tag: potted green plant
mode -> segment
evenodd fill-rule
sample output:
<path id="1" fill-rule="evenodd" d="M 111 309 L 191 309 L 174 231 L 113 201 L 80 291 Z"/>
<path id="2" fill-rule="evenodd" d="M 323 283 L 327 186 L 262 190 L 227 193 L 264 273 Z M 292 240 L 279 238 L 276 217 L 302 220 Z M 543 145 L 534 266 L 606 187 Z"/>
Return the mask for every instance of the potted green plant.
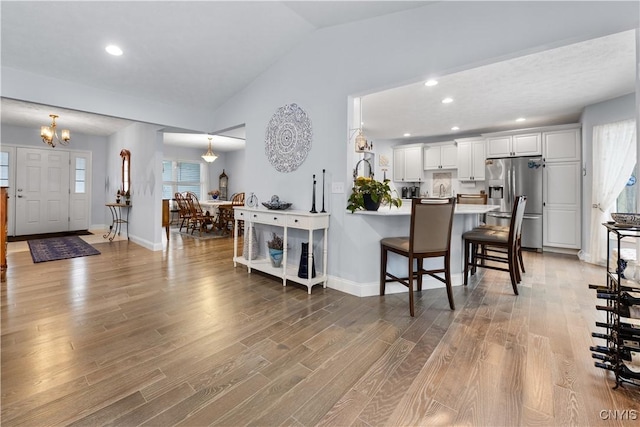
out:
<path id="1" fill-rule="evenodd" d="M 116 203 L 120 204 L 121 200 L 122 193 L 120 189 L 117 190 L 116 199 Z"/>
<path id="2" fill-rule="evenodd" d="M 282 237 L 278 236 L 275 232 L 272 232 L 272 239 L 266 242 L 269 250 L 270 259 L 273 267 L 280 267 L 282 262 L 284 245 Z"/>
<path id="3" fill-rule="evenodd" d="M 130 191 L 128 190 L 124 193 L 125 201 L 126 205 L 129 205 L 130 203 L 130 196 L 131 198 Z"/>
<path id="4" fill-rule="evenodd" d="M 397 192 L 391 189 L 389 185 L 390 180 L 378 181 L 372 178 L 362 177 L 358 177 L 354 183 L 351 194 L 349 198 L 347 207 L 352 213 L 359 209 L 370 210 L 377 210 L 381 204 L 399 207 L 402 205 L 402 200 L 398 197 L 393 196 L 397 196 Z"/>

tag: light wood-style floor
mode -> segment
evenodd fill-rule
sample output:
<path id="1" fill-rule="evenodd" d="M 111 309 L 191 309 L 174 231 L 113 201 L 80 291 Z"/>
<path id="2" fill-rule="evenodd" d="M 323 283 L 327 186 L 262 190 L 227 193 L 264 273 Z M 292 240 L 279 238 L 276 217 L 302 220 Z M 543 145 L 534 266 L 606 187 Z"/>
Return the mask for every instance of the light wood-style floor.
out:
<path id="1" fill-rule="evenodd" d="M 8 281 L 2 284 L 1 370 L 3 426 L 77 425 L 225 426 L 351 426 L 478 425 L 483 426 L 638 425 L 640 417 L 640 389 L 630 386 L 613 390 L 612 374 L 594 367 L 588 346 L 603 343 L 589 335 L 601 314 L 594 309 L 596 297 L 586 284 L 604 282 L 604 270 L 562 255 L 525 253 L 526 272 L 517 297 L 513 295 L 506 272 L 482 271 L 467 288 L 455 287 L 456 311 L 450 311 L 443 288 L 417 294 L 416 318 L 409 317 L 407 294 L 360 298 L 316 286 L 310 296 L 303 287 L 292 284 L 284 288 L 275 278 L 233 267 L 231 239 L 199 240 L 174 234 L 165 251 L 152 252 L 126 241 L 96 244 L 102 255 L 33 265 L 28 250 L 9 253 Z"/>

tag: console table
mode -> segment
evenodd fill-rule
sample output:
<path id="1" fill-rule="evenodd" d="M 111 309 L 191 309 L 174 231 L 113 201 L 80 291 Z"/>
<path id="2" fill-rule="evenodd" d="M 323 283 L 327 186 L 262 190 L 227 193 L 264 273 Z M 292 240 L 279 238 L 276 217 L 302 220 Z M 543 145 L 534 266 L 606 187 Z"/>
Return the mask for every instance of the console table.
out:
<path id="1" fill-rule="evenodd" d="M 120 235 L 121 229 L 122 224 L 126 224 L 127 230 L 127 240 L 129 240 L 128 222 L 129 210 L 132 206 L 130 204 L 116 203 L 109 203 L 105 204 L 110 210 L 112 217 L 112 223 L 109 228 L 109 232 L 104 235 L 103 234 L 103 238 L 108 238 L 112 242 L 116 235 Z M 122 219 L 122 212 L 123 208 L 126 212 L 126 219 Z"/>
<path id="2" fill-rule="evenodd" d="M 287 210 L 283 211 L 243 207 L 234 207 L 234 268 L 239 263 L 247 266 L 249 273 L 254 269 L 282 278 L 285 287 L 288 280 L 307 286 L 309 295 L 314 285 L 322 283 L 326 289 L 327 273 L 327 249 L 329 218 L 329 213 L 318 213 L 314 214 L 304 211 Z M 257 224 L 263 224 L 278 227 L 282 229 L 284 248 L 281 267 L 273 267 L 268 257 L 252 257 L 253 251 L 259 248 L 253 248 L 253 243 L 250 237 L 254 232 L 253 228 Z M 303 278 L 298 276 L 298 265 L 288 265 L 288 250 L 287 245 L 290 229 L 307 230 L 309 243 L 307 277 Z M 313 253 L 313 230 L 323 230 L 322 255 L 322 268 L 316 272 L 316 277 L 312 277 Z M 248 239 L 248 253 L 246 259 L 244 255 L 238 256 L 238 221 L 244 221 L 245 227 L 244 239 Z"/>

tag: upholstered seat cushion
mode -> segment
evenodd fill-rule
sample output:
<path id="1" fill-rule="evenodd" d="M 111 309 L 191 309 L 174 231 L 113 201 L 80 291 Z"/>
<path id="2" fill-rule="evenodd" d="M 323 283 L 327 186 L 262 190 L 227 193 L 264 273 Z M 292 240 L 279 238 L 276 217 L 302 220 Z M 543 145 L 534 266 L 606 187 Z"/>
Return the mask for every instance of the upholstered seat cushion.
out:
<path id="1" fill-rule="evenodd" d="M 478 227 L 478 228 L 495 230 L 498 231 L 500 231 L 508 233 L 509 231 L 509 226 L 490 225 L 486 224 L 483 224 Z"/>
<path id="2" fill-rule="evenodd" d="M 502 243 L 507 244 L 509 235 L 508 231 L 506 232 L 497 230 L 478 228 L 474 228 L 474 229 L 464 233 L 463 236 L 464 239 L 474 241 L 480 241 L 490 243 Z"/>
<path id="3" fill-rule="evenodd" d="M 409 251 L 409 237 L 388 237 L 390 238 L 385 238 L 381 240 L 381 245 L 407 252 Z"/>

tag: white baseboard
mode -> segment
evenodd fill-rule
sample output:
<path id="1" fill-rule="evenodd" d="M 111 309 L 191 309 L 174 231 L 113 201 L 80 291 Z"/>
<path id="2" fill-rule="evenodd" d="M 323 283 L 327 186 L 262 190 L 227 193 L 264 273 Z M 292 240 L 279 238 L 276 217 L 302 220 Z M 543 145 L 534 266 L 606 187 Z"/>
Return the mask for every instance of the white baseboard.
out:
<path id="1" fill-rule="evenodd" d="M 379 281 L 374 282 L 362 283 L 352 281 L 334 276 L 329 276 L 326 287 L 360 297 L 377 296 L 380 292 Z M 409 291 L 406 286 L 398 283 L 390 282 L 386 284 L 385 294 L 405 293 Z M 430 277 L 423 278 L 423 289 L 430 289 L 443 288 L 445 285 L 441 282 Z M 452 274 L 452 286 L 459 286 L 463 284 L 463 273 Z"/>

